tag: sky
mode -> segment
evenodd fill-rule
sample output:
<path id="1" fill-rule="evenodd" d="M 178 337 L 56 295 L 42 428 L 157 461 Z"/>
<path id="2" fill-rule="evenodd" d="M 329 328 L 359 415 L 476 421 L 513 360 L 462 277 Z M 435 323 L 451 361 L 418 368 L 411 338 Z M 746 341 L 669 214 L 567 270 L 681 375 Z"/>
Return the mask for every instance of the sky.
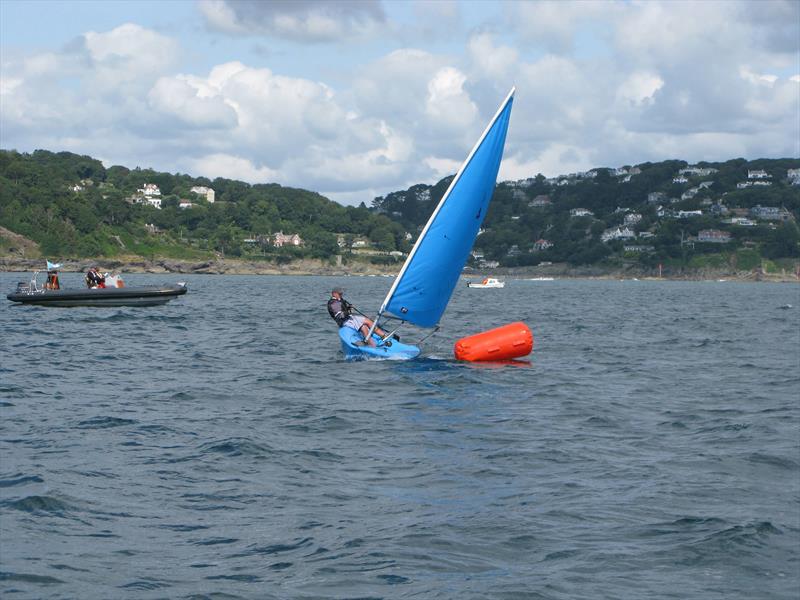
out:
<path id="1" fill-rule="evenodd" d="M 343 204 L 354 205 L 418 183 L 432 183 L 455 172 L 513 85 L 517 91 L 499 180 L 513 180 L 677 158 L 689 161 L 800 157 L 800 0 L 719 1 L 637 0 L 548 1 L 196 0 L 0 0 L 0 147 L 25 152 L 41 149 L 88 154 L 106 164 L 298 187 L 315 191 Z"/>

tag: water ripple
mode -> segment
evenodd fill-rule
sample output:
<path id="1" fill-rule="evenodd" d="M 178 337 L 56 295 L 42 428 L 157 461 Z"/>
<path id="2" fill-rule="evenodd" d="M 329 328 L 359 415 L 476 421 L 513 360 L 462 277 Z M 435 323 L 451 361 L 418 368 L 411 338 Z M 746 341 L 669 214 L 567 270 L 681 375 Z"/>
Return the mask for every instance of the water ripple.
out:
<path id="1" fill-rule="evenodd" d="M 190 293 L 164 307 L 54 310 L 6 305 L 0 313 L 0 596 L 12 598 L 173 598 L 226 600 L 252 598 L 449 598 L 482 599 L 795 598 L 800 585 L 799 457 L 797 445 L 800 311 L 774 308 L 800 302 L 795 285 L 592 281 L 555 281 L 542 286 L 511 279 L 486 311 L 485 296 L 459 285 L 437 334 L 427 341 L 420 361 L 347 363 L 342 360 L 335 329 L 324 309 L 328 289 L 341 283 L 356 304 L 371 307 L 383 297 L 391 281 L 383 278 L 187 276 Z M 466 365 L 451 358 L 454 339 L 519 319 L 534 329 L 536 351 L 523 362 Z M 129 281 L 162 283 L 171 277 L 131 275 Z M 19 276 L 0 274 L 0 284 L 10 289 Z M 425 334 L 404 325 L 404 340 Z"/>

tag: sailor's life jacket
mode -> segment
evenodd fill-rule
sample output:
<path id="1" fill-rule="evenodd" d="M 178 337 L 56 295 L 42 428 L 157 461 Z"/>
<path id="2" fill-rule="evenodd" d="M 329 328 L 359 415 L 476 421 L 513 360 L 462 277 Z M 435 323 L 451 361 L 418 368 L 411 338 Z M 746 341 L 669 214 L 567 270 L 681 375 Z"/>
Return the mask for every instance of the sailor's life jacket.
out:
<path id="1" fill-rule="evenodd" d="M 88 271 L 85 278 L 86 283 L 88 288 L 99 287 L 103 287 L 102 285 L 104 282 L 104 278 L 100 276 L 97 272 L 93 271 Z"/>
<path id="2" fill-rule="evenodd" d="M 331 317 L 336 321 L 337 325 L 341 328 L 350 316 L 350 310 L 351 306 L 343 299 L 340 300 L 332 297 L 328 300 L 327 307 L 328 311 Z"/>

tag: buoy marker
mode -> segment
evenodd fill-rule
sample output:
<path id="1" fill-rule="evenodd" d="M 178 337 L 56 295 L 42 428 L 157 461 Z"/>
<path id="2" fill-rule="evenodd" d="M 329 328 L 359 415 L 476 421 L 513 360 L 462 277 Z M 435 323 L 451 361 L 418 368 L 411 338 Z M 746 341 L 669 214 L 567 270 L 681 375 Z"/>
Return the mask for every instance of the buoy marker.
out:
<path id="1" fill-rule="evenodd" d="M 455 358 L 459 360 L 472 361 L 497 361 L 517 358 L 527 355 L 532 351 L 534 342 L 532 333 L 528 326 L 521 322 L 515 322 L 504 326 L 480 333 L 462 338 L 455 343 L 454 348 Z"/>

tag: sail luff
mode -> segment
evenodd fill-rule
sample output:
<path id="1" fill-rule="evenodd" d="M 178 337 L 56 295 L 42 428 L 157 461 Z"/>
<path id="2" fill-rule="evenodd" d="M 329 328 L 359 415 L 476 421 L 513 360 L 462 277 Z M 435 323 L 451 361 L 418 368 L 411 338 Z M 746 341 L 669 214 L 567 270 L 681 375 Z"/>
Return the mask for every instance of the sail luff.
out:
<path id="1" fill-rule="evenodd" d="M 378 312 L 378 318 L 383 315 L 416 255 L 430 229 L 469 165 L 489 133 L 494 127 L 498 119 L 503 114 L 514 95 L 516 89 L 512 87 L 506 98 L 502 103 L 482 134 L 463 163 L 440 201 L 428 220 L 399 273 L 395 279 Z M 496 182 L 492 181 L 492 188 Z"/>

